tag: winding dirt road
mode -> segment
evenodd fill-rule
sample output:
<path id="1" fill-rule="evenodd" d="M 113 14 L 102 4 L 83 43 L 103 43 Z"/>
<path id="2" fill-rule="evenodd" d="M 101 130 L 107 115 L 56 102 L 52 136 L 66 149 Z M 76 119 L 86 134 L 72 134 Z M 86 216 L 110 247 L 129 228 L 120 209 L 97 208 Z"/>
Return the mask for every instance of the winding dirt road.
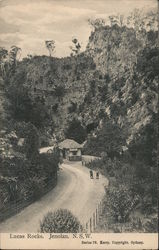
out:
<path id="1" fill-rule="evenodd" d="M 39 222 L 48 211 L 52 211 L 61 208 L 65 208 L 71 210 L 73 214 L 77 216 L 81 223 L 86 223 L 92 215 L 102 198 L 104 194 L 104 185 L 107 185 L 108 183 L 107 179 L 102 176 L 101 175 L 99 180 L 89 178 L 89 170 L 80 163 L 71 163 L 67 164 L 62 164 L 61 169 L 58 173 L 58 183 L 55 188 L 40 199 L 27 207 L 19 213 L 0 224 L 0 232 L 18 232 L 25 233 L 30 232 L 34 233 L 38 231 L 39 227 Z"/>

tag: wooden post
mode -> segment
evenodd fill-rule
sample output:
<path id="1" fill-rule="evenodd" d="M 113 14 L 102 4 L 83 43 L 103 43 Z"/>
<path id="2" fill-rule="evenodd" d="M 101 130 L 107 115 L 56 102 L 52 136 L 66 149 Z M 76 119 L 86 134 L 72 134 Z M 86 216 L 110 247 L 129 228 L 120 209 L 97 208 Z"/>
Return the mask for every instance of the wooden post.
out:
<path id="1" fill-rule="evenodd" d="M 99 202 L 98 207 L 98 213 L 100 217 L 101 212 L 100 209 L 101 211 L 100 204 Z"/>
<path id="2" fill-rule="evenodd" d="M 95 229 L 95 213 L 93 213 L 93 232 Z"/>
<path id="3" fill-rule="evenodd" d="M 100 202 L 100 214 L 102 214 L 102 202 Z"/>
<path id="4" fill-rule="evenodd" d="M 92 233 L 92 218 L 90 218 L 90 233 Z"/>
<path id="5" fill-rule="evenodd" d="M 82 232 L 83 230 L 82 226 L 80 224 L 79 228 L 79 232 Z"/>
<path id="6" fill-rule="evenodd" d="M 102 210 L 103 210 L 102 207 L 102 202 L 100 202 L 101 209 L 101 215 L 103 211 Z"/>
<path id="7" fill-rule="evenodd" d="M 96 226 L 98 222 L 98 211 L 96 207 Z"/>
<path id="8" fill-rule="evenodd" d="M 88 232 L 88 221 L 86 224 L 86 232 Z"/>

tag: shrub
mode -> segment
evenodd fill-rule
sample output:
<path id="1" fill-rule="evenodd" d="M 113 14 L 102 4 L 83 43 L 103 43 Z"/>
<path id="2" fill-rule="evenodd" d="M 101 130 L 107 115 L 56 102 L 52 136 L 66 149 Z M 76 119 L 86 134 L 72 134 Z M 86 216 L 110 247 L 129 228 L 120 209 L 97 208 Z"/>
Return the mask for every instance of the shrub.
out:
<path id="1" fill-rule="evenodd" d="M 33 177 L 34 178 L 30 179 L 30 188 L 31 194 L 33 198 L 33 200 L 35 200 L 39 199 L 42 195 L 44 191 L 45 186 L 44 179 L 45 178 Z"/>
<path id="2" fill-rule="evenodd" d="M 3 180 L 2 182 L 2 175 L 0 178 L 1 182 L 0 187 L 0 209 L 4 208 L 6 205 L 7 204 L 11 203 L 10 202 L 10 196 L 8 188 L 8 185 L 6 181 L 5 180 L 5 184 Z"/>
<path id="3" fill-rule="evenodd" d="M 27 130 L 26 139 L 25 148 L 26 156 L 30 159 L 34 157 L 38 154 L 39 142 L 39 134 L 37 129 L 33 124 L 29 123 L 27 125 L 28 132 Z"/>
<path id="4" fill-rule="evenodd" d="M 53 149 L 55 150 L 51 153 L 40 154 L 36 160 L 35 162 L 34 171 L 40 176 L 42 176 L 46 178 L 46 182 L 49 186 L 51 185 L 55 185 L 57 180 L 57 173 L 58 165 L 60 158 L 59 160 L 60 155 L 59 154 L 58 149 Z"/>
<path id="5" fill-rule="evenodd" d="M 43 233 L 76 233 L 80 231 L 81 226 L 79 221 L 78 220 L 69 210 L 65 209 L 60 209 L 54 212 L 48 212 L 44 217 L 42 221 L 41 223 L 40 221 L 40 231 Z"/>
<path id="6" fill-rule="evenodd" d="M 147 233 L 157 233 L 158 231 L 158 218 L 152 218 L 144 224 L 144 228 Z"/>
<path id="7" fill-rule="evenodd" d="M 127 188 L 123 186 L 124 187 L 117 187 L 108 189 L 107 191 L 106 198 L 107 196 L 106 205 L 105 207 L 107 212 L 108 210 L 110 215 L 114 220 L 116 222 L 125 222 L 127 221 L 132 210 L 136 204 L 137 198 L 136 200 L 136 196 L 133 200 L 130 192 Z"/>

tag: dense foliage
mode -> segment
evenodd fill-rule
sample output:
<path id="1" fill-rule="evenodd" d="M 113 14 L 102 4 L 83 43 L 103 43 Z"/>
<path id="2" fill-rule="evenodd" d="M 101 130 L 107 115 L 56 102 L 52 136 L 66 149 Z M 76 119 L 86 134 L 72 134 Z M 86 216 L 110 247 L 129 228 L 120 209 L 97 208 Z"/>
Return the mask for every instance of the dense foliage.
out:
<path id="1" fill-rule="evenodd" d="M 5 161 L 6 168 L 2 167 L 3 179 L 3 194 L 10 193 L 16 180 L 11 168 L 11 160 L 19 168 L 14 173 L 24 172 L 27 177 L 27 174 L 22 168 L 27 169 L 32 169 L 34 179 L 33 183 L 37 182 L 34 169 L 39 158 L 37 147 L 39 143 L 39 136 L 55 134 L 58 139 L 68 138 L 73 139 L 80 143 L 86 141 L 84 150 L 86 154 L 101 156 L 101 159 L 91 163 L 89 167 L 96 169 L 97 168 L 110 179 L 109 195 L 109 199 L 110 216 L 117 222 L 131 219 L 131 210 L 125 218 L 126 210 L 122 208 L 121 199 L 124 205 L 137 197 L 138 201 L 132 208 L 134 213 L 136 212 L 149 218 L 150 220 L 145 227 L 147 231 L 156 230 L 156 219 L 150 217 L 156 214 L 157 206 L 157 141 L 158 83 L 158 70 L 159 50 L 157 44 L 158 35 L 156 28 L 157 15 L 153 11 L 143 15 L 140 11 L 136 10 L 126 17 L 119 15 L 109 17 L 109 24 L 101 19 L 89 20 L 92 30 L 85 52 L 80 53 L 79 41 L 75 40 L 77 47 L 74 55 L 66 58 L 58 58 L 43 56 L 34 56 L 25 58 L 19 63 L 16 58 L 19 48 L 11 47 L 12 59 L 9 66 L 2 62 L 7 58 L 8 52 L 2 47 L 0 51 L 1 72 L 5 80 L 5 91 L 8 101 L 6 111 L 7 115 L 11 121 L 7 133 L 2 135 L 3 145 L 2 155 L 8 154 Z M 141 223 L 136 220 L 135 225 L 139 230 Z M 13 130 L 12 123 L 18 124 L 22 124 Z M 43 174 L 43 170 L 39 167 L 35 172 Z M 15 159 L 10 160 L 8 156 L 16 155 Z M 121 220 L 114 216 L 117 212 Z M 114 199 L 117 205 L 113 208 Z M 121 193 L 125 192 L 125 200 Z M 49 141 L 44 141 L 45 146 Z M 34 150 L 29 150 L 31 145 Z M 9 138 L 6 134 L 12 134 Z M 29 129 L 24 130 L 27 125 Z M 12 132 L 16 132 L 17 137 Z M 48 166 L 47 171 L 51 171 Z M 105 211 L 109 211 L 108 207 Z"/>
<path id="2" fill-rule="evenodd" d="M 75 119 L 73 119 L 69 124 L 65 131 L 65 137 L 69 139 L 72 139 L 78 142 L 79 143 L 85 142 L 83 141 L 86 139 L 87 133 L 85 128 L 81 125 L 80 121 L 79 121 Z"/>
<path id="3" fill-rule="evenodd" d="M 38 149 L 38 133 L 36 128 L 30 123 L 18 123 L 13 127 L 15 132 L 11 134 L 5 134 L 5 141 L 3 138 L 3 149 L 0 159 L 0 174 L 1 181 L 0 190 L 1 194 L 0 201 L 0 207 L 1 215 L 0 220 L 2 220 L 10 214 L 14 213 L 25 206 L 32 202 L 36 200 L 44 194 L 55 186 L 57 182 L 57 171 L 59 160 L 59 153 L 56 148 L 52 154 L 39 154 Z M 18 137 L 21 135 L 24 137 Z"/>
<path id="4" fill-rule="evenodd" d="M 109 190 L 109 188 L 106 193 L 107 199 L 107 200 L 105 204 L 105 209 L 110 215 L 114 220 L 116 222 L 125 222 L 128 220 L 131 213 L 134 207 L 135 206 L 136 206 L 138 199 L 137 195 L 133 198 L 132 194 L 130 192 L 122 183 L 120 187 L 115 187 Z"/>
<path id="5" fill-rule="evenodd" d="M 141 220 L 141 224 L 143 224 L 140 229 L 140 231 L 145 230 L 151 231 L 153 227 L 155 233 L 157 230 L 157 226 L 155 218 L 151 217 L 157 213 L 157 198 L 158 200 L 157 193 L 157 136 L 156 138 L 157 130 L 157 117 L 158 116 L 154 115 L 151 122 L 142 130 L 141 136 L 138 135 L 136 139 L 135 137 L 128 146 L 128 149 L 120 154 L 112 158 L 107 153 L 107 151 L 103 152 L 101 160 L 100 158 L 88 164 L 89 167 L 94 169 L 100 170 L 109 180 L 109 186 L 106 192 L 104 207 L 103 211 L 107 214 L 106 219 L 107 223 L 110 223 L 108 218 L 110 218 L 111 223 L 124 223 L 130 220 L 132 218 L 130 216 L 132 212 L 137 211 L 137 214 L 148 217 L 152 218 L 150 223 L 152 227 L 148 229 L 145 223 L 149 223 Z"/>
<path id="6" fill-rule="evenodd" d="M 40 224 L 40 231 L 43 233 L 76 233 L 80 232 L 81 228 L 82 228 L 79 221 L 78 220 L 69 210 L 65 209 L 60 209 L 54 212 L 48 212 L 44 217 Z"/>
<path id="7" fill-rule="evenodd" d="M 122 129 L 119 125 L 111 122 L 111 120 L 107 119 L 109 120 L 104 121 L 104 123 L 101 129 L 97 131 L 95 136 L 90 137 L 87 141 L 87 143 L 84 151 L 86 155 L 87 154 L 98 156 L 101 156 L 101 154 L 106 152 L 109 157 L 112 158 L 116 156 L 119 156 L 121 151 L 122 151 L 122 146 L 125 145 L 126 141 L 126 138 L 124 138 L 124 133 Z"/>
<path id="8" fill-rule="evenodd" d="M 103 210 L 103 227 L 110 226 L 110 230 L 117 232 L 121 231 L 121 226 L 125 225 L 125 231 L 152 232 L 157 232 L 156 216 L 158 207 L 157 200 L 157 151 L 158 117 L 157 112 L 158 98 L 156 94 L 158 90 L 158 74 L 157 61 L 159 61 L 157 43 L 157 33 L 153 28 L 149 30 L 145 27 L 145 23 L 146 17 L 141 18 L 140 13 L 136 12 L 136 17 L 132 15 L 130 19 L 133 23 L 132 28 L 126 31 L 126 26 L 122 25 L 122 29 L 117 25 L 118 19 L 114 17 L 115 22 L 110 30 L 109 26 L 104 25 L 102 21 L 96 22 L 98 26 L 94 26 L 95 31 L 92 32 L 91 39 L 88 50 L 93 48 L 95 39 L 98 41 L 94 51 L 94 57 L 99 68 L 105 73 L 109 73 L 109 83 L 99 88 L 102 102 L 106 101 L 105 111 L 107 119 L 103 118 L 103 109 L 101 122 L 96 132 L 91 134 L 85 145 L 85 153 L 89 153 L 102 158 L 87 164 L 91 168 L 100 170 L 109 180 L 109 186 L 106 192 L 105 200 Z M 108 56 L 109 60 L 99 59 L 99 55 L 101 46 L 103 47 L 104 54 Z M 106 30 L 110 36 L 107 40 Z M 109 51 L 105 48 L 111 44 Z M 99 35 L 103 36 L 103 40 L 98 38 Z M 131 36 L 132 44 L 128 43 Z M 126 40 L 120 36 L 126 35 Z M 129 53 L 125 54 L 129 46 Z M 116 54 L 116 60 L 112 59 Z M 110 225 L 115 226 L 113 230 Z M 123 45 L 126 41 L 127 45 Z M 128 63 L 131 59 L 131 64 Z M 136 21 L 138 15 L 138 22 Z M 125 53 L 123 50 L 125 46 Z"/>
<path id="9" fill-rule="evenodd" d="M 5 104 L 4 111 L 7 115 L 8 119 L 4 119 L 4 125 L 3 130 L 0 131 L 0 138 L 1 142 L 0 149 L 1 154 L 0 159 L 0 180 L 1 178 L 0 191 L 1 195 L 0 200 L 0 209 L 1 213 L 0 220 L 7 218 L 8 216 L 17 212 L 30 203 L 36 200 L 55 186 L 57 182 L 57 174 L 59 159 L 59 151 L 55 148 L 53 154 L 39 154 L 39 149 L 41 142 L 40 134 L 44 134 L 51 122 L 47 108 L 43 97 L 32 99 L 29 90 L 24 84 L 26 77 L 25 67 L 21 67 L 14 61 L 3 81 L 4 83 Z"/>
<path id="10" fill-rule="evenodd" d="M 23 83 L 24 79 L 18 80 L 16 75 L 20 74 L 17 70 L 21 70 L 21 68 L 16 70 L 17 72 L 11 77 L 10 82 L 6 89 L 7 97 L 9 98 L 11 107 L 13 108 L 8 107 L 9 111 L 14 120 L 21 121 L 30 122 L 36 126 L 38 128 L 43 128 L 49 125 L 51 121 L 50 120 L 48 110 L 45 104 L 45 102 L 43 98 L 37 98 L 34 100 L 31 99 L 29 92 L 27 88 L 23 86 Z"/>

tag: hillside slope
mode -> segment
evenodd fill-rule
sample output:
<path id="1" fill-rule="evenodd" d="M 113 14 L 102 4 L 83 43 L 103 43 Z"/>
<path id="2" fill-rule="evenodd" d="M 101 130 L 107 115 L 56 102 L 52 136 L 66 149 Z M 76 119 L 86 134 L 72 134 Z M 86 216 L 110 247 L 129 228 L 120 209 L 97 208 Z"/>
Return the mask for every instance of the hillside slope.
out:
<path id="1" fill-rule="evenodd" d="M 51 188 L 56 185 L 57 177 L 56 173 L 60 155 L 55 151 L 53 156 L 46 155 L 39 155 L 38 150 L 40 146 L 47 146 L 58 142 L 66 137 L 81 143 L 85 140 L 84 153 L 102 157 L 94 163 L 96 168 L 109 178 L 115 178 L 114 184 L 110 184 L 110 205 L 112 195 L 118 201 L 122 208 L 119 212 L 123 211 L 123 201 L 140 200 L 139 212 L 146 211 L 146 216 L 155 213 L 157 209 L 157 159 L 157 130 L 158 119 L 157 115 L 158 107 L 158 73 L 159 50 L 157 44 L 158 32 L 142 30 L 138 33 L 135 29 L 124 26 L 113 25 L 98 27 L 92 32 L 85 52 L 65 58 L 58 58 L 43 56 L 37 56 L 26 58 L 12 65 L 2 81 L 0 101 L 2 105 L 0 111 L 3 116 L 4 123 L 1 127 L 1 166 L 0 170 L 2 182 L 0 189 L 2 195 L 1 206 L 2 211 L 9 207 L 10 202 L 14 203 L 17 198 L 25 205 L 29 198 L 30 203 Z M 122 220 L 128 219 L 131 211 L 124 211 L 127 217 L 122 213 Z M 113 202 L 110 213 L 114 212 Z M 115 211 L 115 221 L 119 221 Z M 123 189 L 126 196 L 122 197 Z"/>
<path id="2" fill-rule="evenodd" d="M 86 51 L 79 55 L 60 59 L 43 56 L 36 56 L 30 59 L 25 58 L 22 62 L 19 62 L 15 72 L 8 78 L 9 86 L 22 86 L 28 91 L 29 95 L 33 102 L 39 100 L 45 105 L 49 117 L 50 123 L 45 124 L 45 128 L 50 135 L 54 134 L 57 138 L 64 139 L 64 131 L 73 119 L 78 119 L 87 130 L 88 133 L 101 126 L 103 118 L 110 118 L 117 122 L 121 127 L 124 126 L 128 128 L 128 142 L 144 126 L 151 121 L 152 112 L 157 112 L 157 94 L 156 94 L 158 75 L 157 62 L 157 32 L 143 32 L 137 37 L 134 29 L 125 27 L 121 27 L 115 25 L 112 27 L 106 26 L 98 29 L 91 33 Z"/>

